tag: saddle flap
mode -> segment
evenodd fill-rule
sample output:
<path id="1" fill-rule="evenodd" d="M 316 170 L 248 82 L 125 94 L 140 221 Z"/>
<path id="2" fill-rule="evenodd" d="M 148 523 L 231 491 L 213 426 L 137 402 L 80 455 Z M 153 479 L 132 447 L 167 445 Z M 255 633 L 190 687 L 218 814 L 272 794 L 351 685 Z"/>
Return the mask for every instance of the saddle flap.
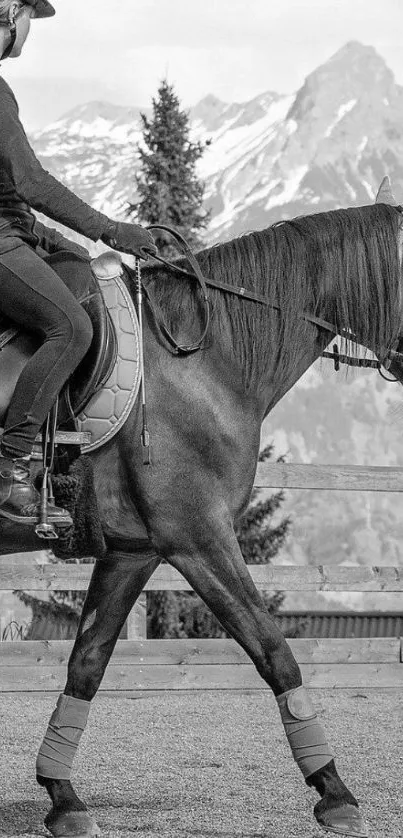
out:
<path id="1" fill-rule="evenodd" d="M 93 338 L 90 348 L 68 383 L 66 395 L 76 417 L 108 377 L 116 360 L 116 338 L 115 329 L 109 313 L 93 267 L 95 259 L 91 264 L 92 271 L 75 270 L 75 265 L 80 265 L 81 257 L 66 251 L 58 251 L 47 258 L 48 262 L 81 304 L 89 316 L 93 327 Z M 83 276 L 87 278 L 83 286 Z"/>

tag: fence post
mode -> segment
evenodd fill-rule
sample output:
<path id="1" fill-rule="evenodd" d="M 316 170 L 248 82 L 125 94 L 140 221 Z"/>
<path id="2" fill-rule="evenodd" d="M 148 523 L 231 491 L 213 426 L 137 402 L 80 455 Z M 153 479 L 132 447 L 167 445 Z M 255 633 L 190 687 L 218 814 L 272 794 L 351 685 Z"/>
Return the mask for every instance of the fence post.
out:
<path id="1" fill-rule="evenodd" d="M 147 593 L 141 593 L 135 605 L 130 613 L 126 622 L 126 640 L 142 640 L 147 638 Z"/>

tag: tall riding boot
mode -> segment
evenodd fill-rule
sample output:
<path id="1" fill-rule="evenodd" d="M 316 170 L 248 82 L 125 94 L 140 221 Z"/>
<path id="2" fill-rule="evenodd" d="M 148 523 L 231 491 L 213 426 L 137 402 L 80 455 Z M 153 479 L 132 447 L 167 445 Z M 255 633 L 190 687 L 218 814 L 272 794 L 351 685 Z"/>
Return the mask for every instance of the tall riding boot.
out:
<path id="1" fill-rule="evenodd" d="M 29 459 L 23 458 L 14 459 L 0 453 L 0 516 L 21 524 L 32 525 L 38 523 L 40 496 L 33 483 L 30 473 Z M 51 504 L 48 507 L 48 522 L 64 527 L 73 524 L 69 511 Z"/>

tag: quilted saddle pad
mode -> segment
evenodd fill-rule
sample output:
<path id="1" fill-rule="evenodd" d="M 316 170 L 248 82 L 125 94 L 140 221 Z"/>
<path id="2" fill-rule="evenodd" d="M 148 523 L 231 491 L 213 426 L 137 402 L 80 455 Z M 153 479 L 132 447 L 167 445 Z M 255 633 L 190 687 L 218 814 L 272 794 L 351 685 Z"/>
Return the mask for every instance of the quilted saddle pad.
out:
<path id="1" fill-rule="evenodd" d="M 114 324 L 117 337 L 117 355 L 116 362 L 111 374 L 101 389 L 92 398 L 77 418 L 78 430 L 91 434 L 91 442 L 82 446 L 83 453 L 90 453 L 111 440 L 124 424 L 135 402 L 139 390 L 141 378 L 141 350 L 138 319 L 133 301 L 122 278 L 122 264 L 117 254 L 104 254 L 93 261 L 92 265 Z"/>

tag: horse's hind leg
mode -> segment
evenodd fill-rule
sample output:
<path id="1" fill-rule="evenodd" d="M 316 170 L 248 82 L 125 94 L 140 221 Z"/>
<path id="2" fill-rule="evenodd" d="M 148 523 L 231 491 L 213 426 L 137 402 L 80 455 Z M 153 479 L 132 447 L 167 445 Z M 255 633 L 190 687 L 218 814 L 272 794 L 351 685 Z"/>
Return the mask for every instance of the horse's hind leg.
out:
<path id="1" fill-rule="evenodd" d="M 129 559 L 118 554 L 109 555 L 107 560 L 97 561 L 92 575 L 83 609 L 75 643 L 68 664 L 68 675 L 64 696 L 61 711 L 64 716 L 60 720 L 60 736 L 58 732 L 58 717 L 51 716 L 55 723 L 47 732 L 38 755 L 37 768 L 37 780 L 49 792 L 53 805 L 45 820 L 45 825 L 54 836 L 75 836 L 79 838 L 91 838 L 100 834 L 99 829 L 84 804 L 76 795 L 70 781 L 70 766 L 85 724 L 91 700 L 95 696 L 123 625 L 144 586 L 160 562 L 154 553 L 149 552 L 142 555 L 134 554 Z"/>
<path id="2" fill-rule="evenodd" d="M 165 543 L 163 533 L 155 542 L 158 552 L 180 571 L 213 612 L 223 626 L 239 643 L 251 658 L 261 676 L 271 688 L 282 706 L 281 715 L 295 758 L 304 774 L 307 784 L 315 787 L 321 796 L 314 810 L 317 820 L 323 827 L 340 834 L 362 838 L 367 835 L 365 824 L 358 810 L 358 803 L 339 777 L 324 734 L 308 697 L 303 688 L 296 692 L 293 705 L 291 698 L 295 693 L 283 694 L 301 687 L 302 681 L 299 667 L 284 637 L 269 614 L 243 560 L 232 526 L 223 524 L 222 520 L 214 522 L 214 516 L 196 526 L 198 533 L 186 534 L 183 520 L 178 526 L 175 537 L 170 530 L 170 543 Z M 192 515 L 193 525 L 198 518 Z M 290 710 L 296 709 L 295 718 Z"/>

